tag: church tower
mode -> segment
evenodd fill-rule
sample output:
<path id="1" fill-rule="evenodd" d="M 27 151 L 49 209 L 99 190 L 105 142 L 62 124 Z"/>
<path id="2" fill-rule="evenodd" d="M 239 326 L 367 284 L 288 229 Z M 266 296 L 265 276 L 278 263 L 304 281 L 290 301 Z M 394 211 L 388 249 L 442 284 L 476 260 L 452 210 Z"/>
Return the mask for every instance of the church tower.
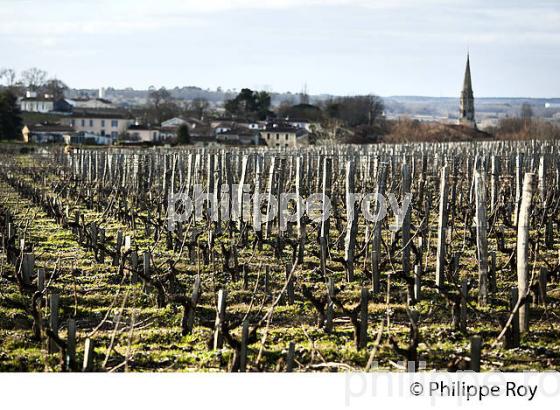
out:
<path id="1" fill-rule="evenodd" d="M 475 116 L 474 97 L 472 87 L 469 56 L 467 53 L 467 59 L 464 79 L 463 88 L 460 99 L 460 110 L 459 123 L 472 128 L 476 128 Z"/>

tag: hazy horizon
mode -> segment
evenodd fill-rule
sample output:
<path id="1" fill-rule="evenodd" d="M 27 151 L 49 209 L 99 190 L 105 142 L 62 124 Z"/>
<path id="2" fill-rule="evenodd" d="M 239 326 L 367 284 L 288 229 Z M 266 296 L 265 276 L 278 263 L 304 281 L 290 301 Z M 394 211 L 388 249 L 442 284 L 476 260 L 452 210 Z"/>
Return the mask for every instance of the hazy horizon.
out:
<path id="1" fill-rule="evenodd" d="M 189 0 L 131 1 L 0 0 L 0 47 L 2 51 L 0 66 L 14 68 L 19 72 L 30 67 L 38 67 L 63 80 L 72 88 L 132 88 L 197 86 L 206 89 L 240 89 L 245 87 L 280 92 L 300 92 L 306 83 L 308 93 L 340 95 L 373 93 L 383 96 L 417 96 L 457 98 L 461 90 L 467 49 L 470 53 L 475 97 L 502 98 L 555 98 L 560 95 L 560 81 L 556 80 L 560 59 L 560 5 L 553 0 L 519 1 L 495 1 L 490 5 L 483 1 L 405 0 L 267 0 L 216 0 L 204 2 Z"/>

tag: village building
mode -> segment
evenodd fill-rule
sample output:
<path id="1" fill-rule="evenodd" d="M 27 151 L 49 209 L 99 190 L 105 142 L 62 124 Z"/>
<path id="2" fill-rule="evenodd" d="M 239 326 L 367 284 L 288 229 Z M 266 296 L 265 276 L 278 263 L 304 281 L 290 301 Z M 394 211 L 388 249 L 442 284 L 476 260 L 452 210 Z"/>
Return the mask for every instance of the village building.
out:
<path id="1" fill-rule="evenodd" d="M 237 128 L 220 133 L 216 135 L 216 141 L 220 143 L 232 144 L 239 145 L 257 145 L 259 141 L 259 132 L 243 127 L 237 127 Z"/>
<path id="2" fill-rule="evenodd" d="M 114 139 L 109 135 L 101 135 L 82 131 L 78 132 L 71 136 L 70 141 L 64 141 L 68 144 L 75 144 L 98 145 L 111 145 L 114 143 Z"/>
<path id="3" fill-rule="evenodd" d="M 19 100 L 20 108 L 22 112 L 44 113 L 43 114 L 54 112 L 69 112 L 72 110 L 72 106 L 65 99 L 55 99 L 50 95 L 46 94 L 39 96 L 34 92 L 28 91 L 25 96 Z"/>
<path id="4" fill-rule="evenodd" d="M 77 98 L 73 99 L 66 100 L 76 109 L 117 109 L 117 107 L 110 101 L 106 99 L 102 98 Z"/>
<path id="5" fill-rule="evenodd" d="M 237 127 L 237 123 L 234 121 L 213 121 L 210 123 L 210 127 L 213 131 L 214 135 L 217 135 L 231 130 Z"/>
<path id="6" fill-rule="evenodd" d="M 266 122 L 262 121 L 237 121 L 237 126 L 245 128 L 252 130 L 260 130 L 265 128 L 266 124 Z"/>
<path id="7" fill-rule="evenodd" d="M 202 126 L 207 125 L 204 121 L 196 118 L 190 117 L 174 117 L 161 123 L 161 127 L 170 128 L 177 128 L 182 125 L 187 125 L 191 129 Z"/>
<path id="8" fill-rule="evenodd" d="M 189 131 L 189 135 L 195 135 L 202 134 L 206 135 L 208 131 L 208 124 L 203 121 L 196 118 L 190 117 L 174 117 L 161 123 L 160 132 L 164 140 L 173 140 L 176 138 L 179 127 L 183 126 L 187 126 Z"/>
<path id="9" fill-rule="evenodd" d="M 304 119 L 300 119 L 287 117 L 284 120 L 284 122 L 297 129 L 304 129 L 309 132 L 312 132 L 314 127 L 317 128 L 318 124 Z"/>
<path id="10" fill-rule="evenodd" d="M 299 129 L 286 124 L 268 124 L 264 130 L 260 131 L 260 139 L 265 142 L 268 147 L 277 148 L 292 148 L 303 145 L 309 145 L 309 134 L 306 129 L 301 128 Z"/>
<path id="11" fill-rule="evenodd" d="M 110 136 L 114 142 L 121 134 L 125 134 L 132 121 L 129 115 L 125 112 L 117 110 L 91 110 L 75 110 L 69 118 L 64 118 L 63 121 L 69 125 L 77 132 L 83 132 L 103 136 Z"/>
<path id="12" fill-rule="evenodd" d="M 72 127 L 66 125 L 45 123 L 39 123 L 41 124 L 25 125 L 22 130 L 23 143 L 64 143 L 68 144 L 71 140 L 71 137 L 74 135 L 74 131 Z"/>
<path id="13" fill-rule="evenodd" d="M 182 125 L 186 125 L 188 124 L 186 120 L 184 118 L 180 117 L 174 117 L 172 118 L 162 122 L 161 125 L 162 128 L 176 129 Z"/>
<path id="14" fill-rule="evenodd" d="M 159 143 L 164 141 L 161 133 L 159 127 L 151 126 L 136 123 L 129 126 L 127 131 L 127 135 L 126 142 L 151 143 Z"/>

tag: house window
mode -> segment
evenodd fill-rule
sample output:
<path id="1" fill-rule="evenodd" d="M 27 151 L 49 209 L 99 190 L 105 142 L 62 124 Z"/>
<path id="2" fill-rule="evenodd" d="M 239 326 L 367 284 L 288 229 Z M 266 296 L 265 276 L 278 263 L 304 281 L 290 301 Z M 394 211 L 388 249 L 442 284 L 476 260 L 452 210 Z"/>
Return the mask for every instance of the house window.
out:
<path id="1" fill-rule="evenodd" d="M 85 127 L 85 119 L 82 119 L 81 122 L 81 126 L 84 127 Z"/>
<path id="2" fill-rule="evenodd" d="M 101 137 L 102 136 L 105 136 L 105 130 L 102 129 L 100 132 Z"/>
<path id="3" fill-rule="evenodd" d="M 93 127 L 94 122 L 93 119 L 90 119 L 89 122 L 89 126 L 92 127 Z"/>
<path id="4" fill-rule="evenodd" d="M 73 119 L 72 118 L 71 122 L 70 122 L 72 127 L 76 126 L 75 125 L 75 120 Z"/>
<path id="5" fill-rule="evenodd" d="M 279 135 L 277 132 L 276 137 L 276 139 L 279 140 Z"/>
<path id="6" fill-rule="evenodd" d="M 104 127 L 105 127 L 105 121 L 103 118 L 101 121 L 101 126 Z"/>
<path id="7" fill-rule="evenodd" d="M 113 120 L 111 121 L 111 125 L 113 128 L 117 128 L 118 126 L 118 120 Z"/>
<path id="8" fill-rule="evenodd" d="M 111 133 L 111 137 L 114 139 L 116 139 L 118 136 L 118 132 L 116 131 L 112 131 Z"/>
<path id="9" fill-rule="evenodd" d="M 288 134 L 285 134 L 285 140 L 288 140 Z"/>

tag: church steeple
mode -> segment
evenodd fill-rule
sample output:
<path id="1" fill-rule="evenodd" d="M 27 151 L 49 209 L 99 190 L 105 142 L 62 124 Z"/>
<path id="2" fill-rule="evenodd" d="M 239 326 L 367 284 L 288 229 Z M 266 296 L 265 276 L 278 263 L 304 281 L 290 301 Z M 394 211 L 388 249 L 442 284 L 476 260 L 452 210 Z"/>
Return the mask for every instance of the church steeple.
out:
<path id="1" fill-rule="evenodd" d="M 470 57 L 468 53 L 467 55 L 467 59 L 465 73 L 464 77 L 463 90 L 469 90 L 472 94 L 472 84 L 471 80 L 470 63 Z"/>
<path id="2" fill-rule="evenodd" d="M 463 89 L 461 93 L 460 102 L 460 118 L 459 123 L 474 128 L 476 128 L 475 116 L 474 99 L 471 76 L 470 65 L 470 57 L 468 52 L 463 85 Z"/>

